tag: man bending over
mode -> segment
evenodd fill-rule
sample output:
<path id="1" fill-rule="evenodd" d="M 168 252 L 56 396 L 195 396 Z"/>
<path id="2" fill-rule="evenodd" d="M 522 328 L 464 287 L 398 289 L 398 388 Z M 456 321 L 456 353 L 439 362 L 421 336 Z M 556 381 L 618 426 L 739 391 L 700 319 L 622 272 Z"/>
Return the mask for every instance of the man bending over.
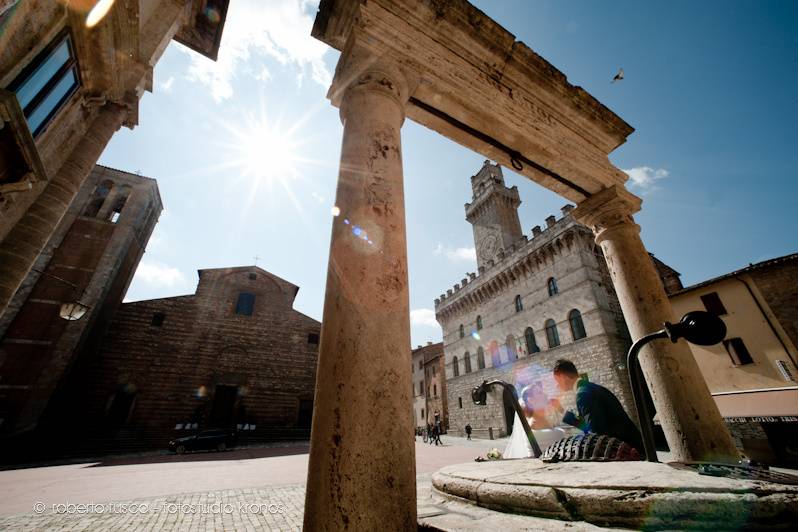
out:
<path id="1" fill-rule="evenodd" d="M 586 379 L 580 379 L 577 369 L 571 361 L 560 359 L 555 364 L 553 374 L 558 386 L 561 391 L 571 391 L 576 384 L 576 401 L 578 416 L 570 411 L 564 413 L 563 422 L 576 427 L 586 432 L 606 435 L 617 438 L 636 448 L 640 453 L 644 453 L 642 438 L 637 427 L 624 410 L 620 402 L 614 394 L 603 386 L 590 382 Z M 557 399 L 551 399 L 550 404 L 559 412 L 563 412 L 563 408 Z"/>

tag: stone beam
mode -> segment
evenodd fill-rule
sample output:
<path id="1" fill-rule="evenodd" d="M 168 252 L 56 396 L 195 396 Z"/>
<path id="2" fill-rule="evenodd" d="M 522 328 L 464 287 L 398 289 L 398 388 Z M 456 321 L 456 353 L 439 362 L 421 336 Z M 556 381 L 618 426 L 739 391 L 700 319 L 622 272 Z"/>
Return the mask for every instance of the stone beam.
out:
<path id="1" fill-rule="evenodd" d="M 370 54 L 417 72 L 420 78 L 407 103 L 407 116 L 470 149 L 511 168 L 572 201 L 579 202 L 604 188 L 625 182 L 628 177 L 609 162 L 608 154 L 623 142 L 633 129 L 580 87 L 571 85 L 563 74 L 490 18 L 464 0 L 433 2 L 414 0 L 322 0 L 312 35 L 335 48 L 344 51 L 356 37 Z M 338 106 L 336 94 L 330 93 L 331 100 Z"/>

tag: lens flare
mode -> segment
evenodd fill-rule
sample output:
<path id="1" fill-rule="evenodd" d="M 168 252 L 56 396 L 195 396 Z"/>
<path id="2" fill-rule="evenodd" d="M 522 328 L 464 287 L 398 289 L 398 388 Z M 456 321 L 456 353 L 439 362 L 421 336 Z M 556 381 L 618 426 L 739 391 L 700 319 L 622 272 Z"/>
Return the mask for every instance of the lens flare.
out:
<path id="1" fill-rule="evenodd" d="M 92 28 L 103 19 L 114 4 L 114 0 L 99 0 L 89 12 L 86 19 L 85 24 L 87 28 Z"/>
<path id="2" fill-rule="evenodd" d="M 340 215 L 340 211 L 339 207 L 335 206 L 333 208 L 332 206 L 331 212 L 332 216 L 336 217 Z"/>
<path id="3" fill-rule="evenodd" d="M 477 331 L 475 329 L 473 332 L 472 330 L 471 336 L 475 339 L 479 341 L 481 338 Z"/>

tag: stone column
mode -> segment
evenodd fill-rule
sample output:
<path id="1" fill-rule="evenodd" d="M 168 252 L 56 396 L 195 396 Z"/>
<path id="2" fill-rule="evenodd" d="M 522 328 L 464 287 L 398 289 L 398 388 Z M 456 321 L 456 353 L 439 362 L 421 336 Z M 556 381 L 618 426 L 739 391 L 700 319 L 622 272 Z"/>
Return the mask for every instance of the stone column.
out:
<path id="1" fill-rule="evenodd" d="M 411 395 L 409 306 L 400 128 L 404 120 L 404 106 L 408 98 L 407 84 L 401 73 L 374 62 L 343 88 L 340 113 L 344 128 L 336 201 L 340 213 L 333 221 L 315 397 L 303 530 L 416 530 L 416 482 Z"/>
<path id="2" fill-rule="evenodd" d="M 665 340 L 659 340 L 651 343 L 642 350 L 639 359 L 656 407 L 670 449 L 675 461 L 704 460 L 737 460 L 738 454 L 731 437 L 687 344 L 682 340 L 675 344 Z M 663 328 L 664 321 L 675 321 L 670 304 L 652 261 L 640 237 L 640 229 L 631 216 L 640 209 L 641 200 L 623 188 L 616 185 L 601 191 L 581 203 L 571 214 L 576 220 L 592 228 L 603 251 L 627 325 L 634 340 Z"/>
<path id="3" fill-rule="evenodd" d="M 4 313 L 9 302 L 29 271 L 37 257 L 44 247 L 85 180 L 113 135 L 121 126 L 126 113 L 126 108 L 113 103 L 108 103 L 101 108 L 82 139 L 76 146 L 69 157 L 23 216 L 0 244 L 0 314 Z"/>

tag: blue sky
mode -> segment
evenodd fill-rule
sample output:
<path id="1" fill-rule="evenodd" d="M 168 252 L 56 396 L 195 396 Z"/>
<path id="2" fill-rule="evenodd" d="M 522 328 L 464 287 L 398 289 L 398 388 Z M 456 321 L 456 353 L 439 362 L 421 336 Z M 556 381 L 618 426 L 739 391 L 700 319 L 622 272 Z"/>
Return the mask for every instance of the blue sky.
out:
<path id="1" fill-rule="evenodd" d="M 638 217 L 648 249 L 682 273 L 686 286 L 758 261 L 798 251 L 798 180 L 798 3 L 733 1 L 646 3 L 627 1 L 614 3 L 492 0 L 476 5 L 637 129 L 610 157 L 615 166 L 631 172 L 630 189 L 645 199 Z M 317 3 L 297 0 L 231 0 L 219 61 L 214 63 L 173 42 L 155 69 L 155 92 L 142 97 L 139 127 L 117 133 L 99 163 L 157 178 L 165 209 L 126 297 L 127 301 L 194 293 L 198 269 L 252 264 L 257 254 L 259 266 L 301 287 L 294 308 L 321 321 L 335 186 L 342 129 L 337 111 L 324 97 L 339 54 L 309 37 Z M 480 168 L 483 158 L 409 121 L 402 128 L 409 253 L 412 345 L 441 339 L 432 311 L 434 298 L 475 269 L 471 227 L 464 219 L 463 204 L 470 200 L 470 177 Z M 565 200 L 505 169 L 507 185 L 518 185 L 522 201 L 519 213 L 526 234 L 565 204 Z M 620 66 L 626 71 L 623 82 L 609 83 Z"/>

